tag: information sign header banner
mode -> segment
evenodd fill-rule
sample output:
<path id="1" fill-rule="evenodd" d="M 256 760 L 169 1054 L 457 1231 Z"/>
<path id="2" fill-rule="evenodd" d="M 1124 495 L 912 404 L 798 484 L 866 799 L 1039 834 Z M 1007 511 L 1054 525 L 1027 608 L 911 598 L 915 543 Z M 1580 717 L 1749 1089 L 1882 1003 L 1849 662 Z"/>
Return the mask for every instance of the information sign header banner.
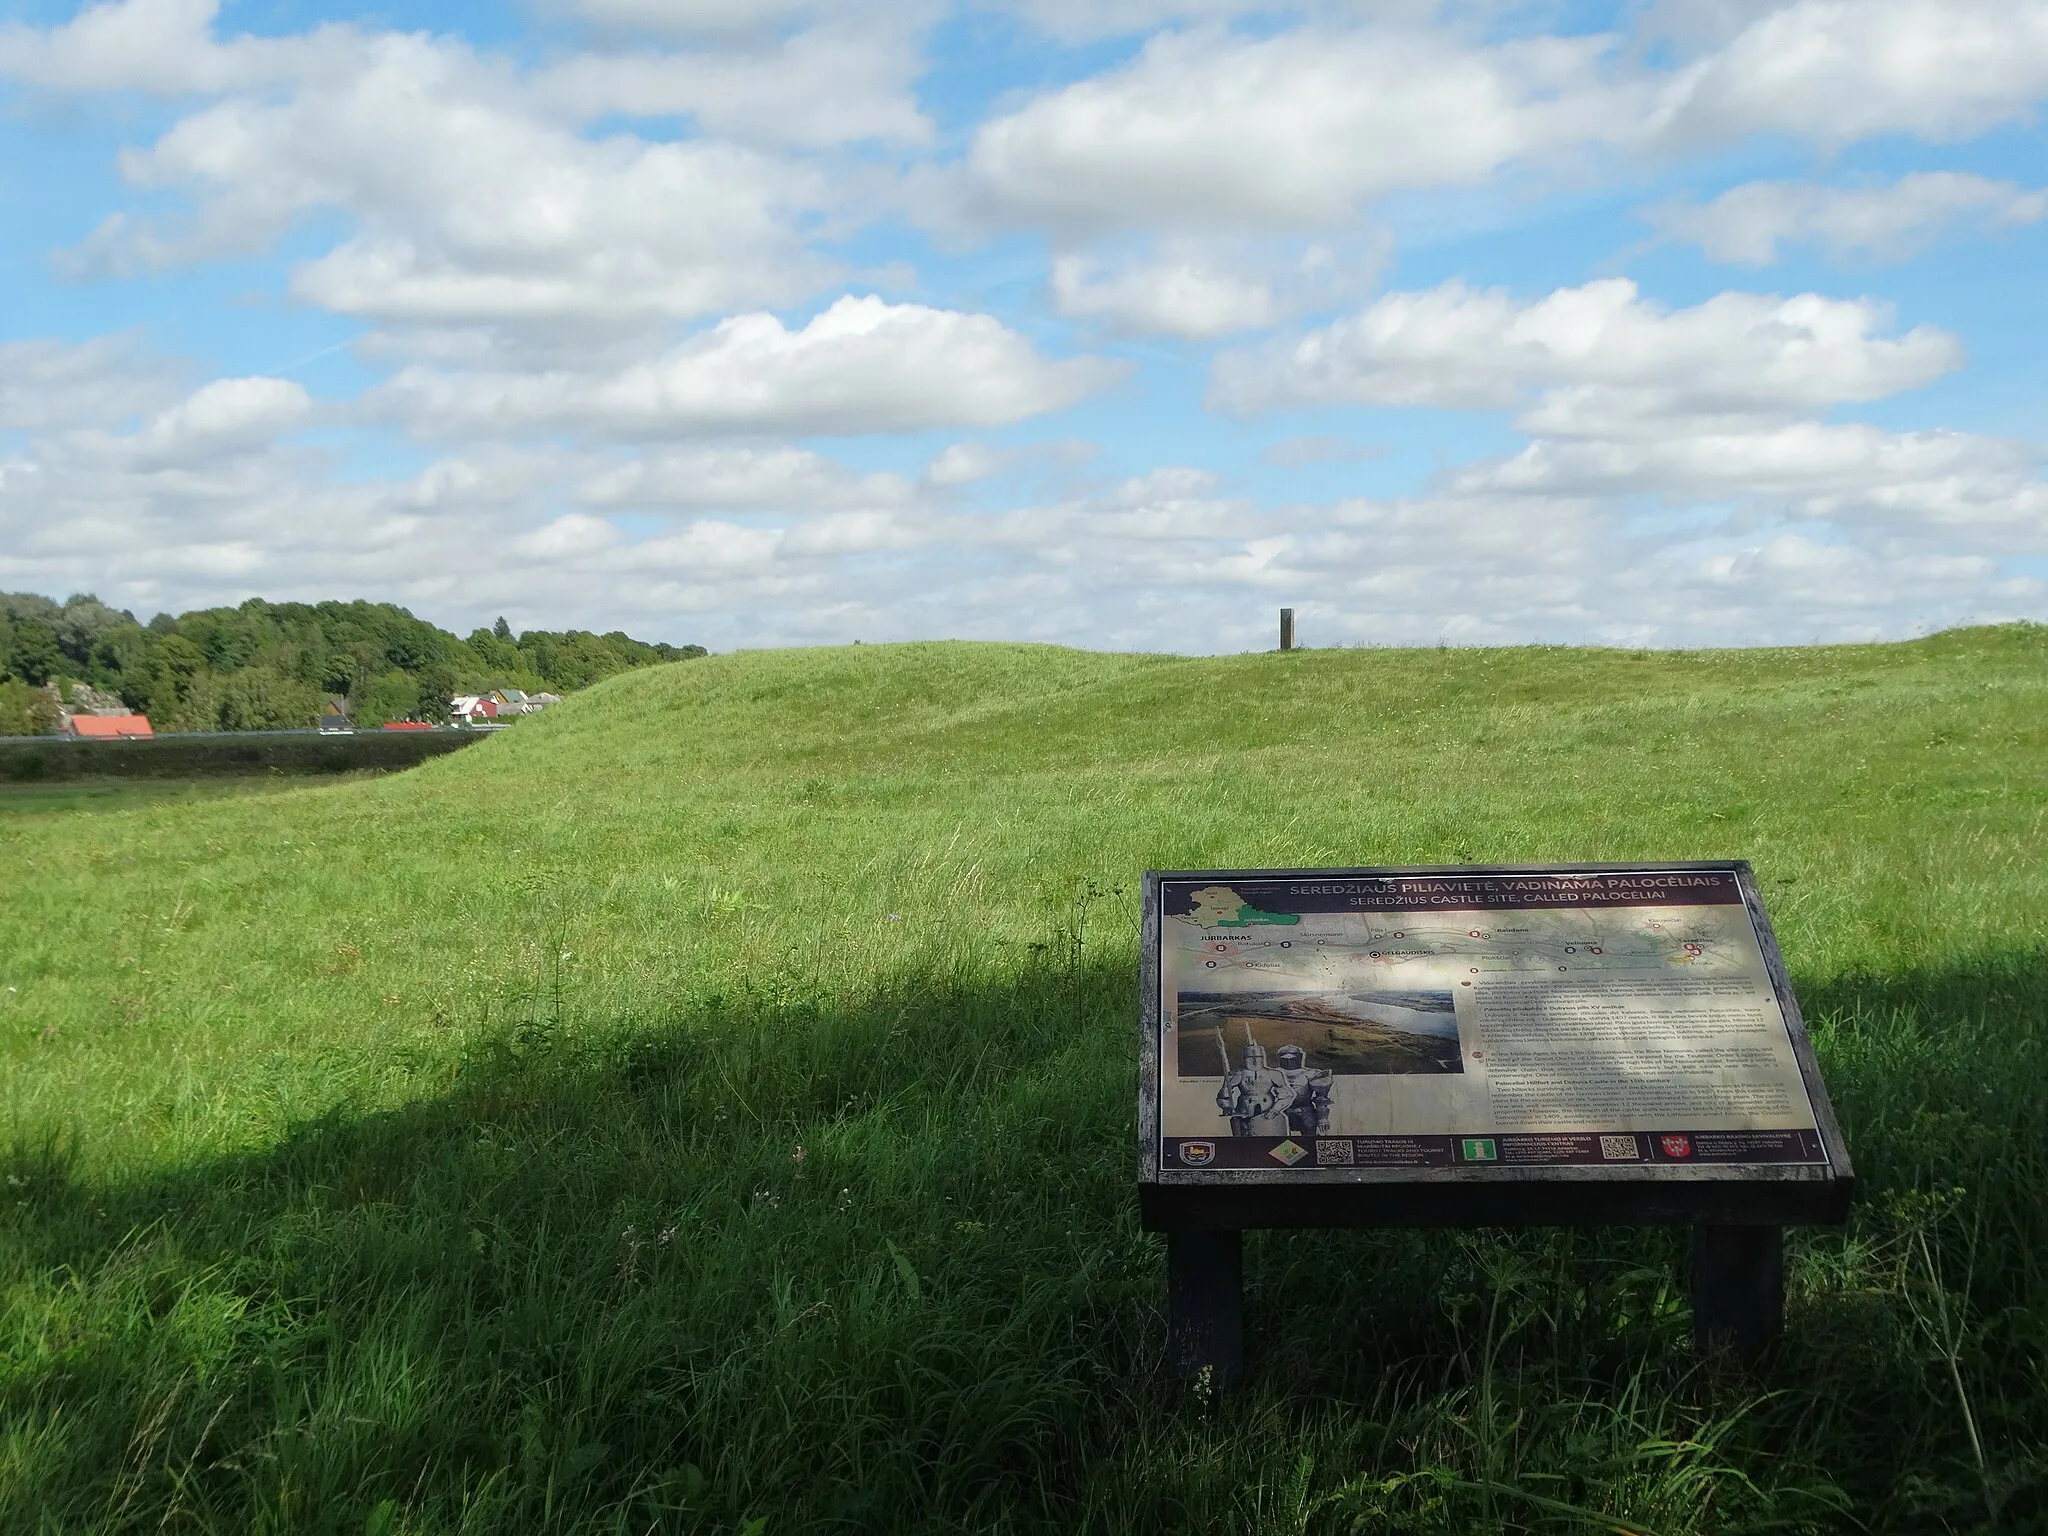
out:
<path id="1" fill-rule="evenodd" d="M 1224 889 L 1240 900 L 1245 916 L 1222 924 L 1226 927 L 1258 923 L 1262 915 L 1374 911 L 1489 911 L 1616 906 L 1743 905 L 1742 892 L 1733 871 L 1633 871 L 1590 875 L 1529 873 L 1482 876 L 1455 874 L 1237 880 L 1222 888 L 1208 875 L 1168 881 L 1161 887 L 1166 915 L 1184 918 L 1214 915 L 1202 902 L 1205 891 L 1217 891 L 1213 901 L 1222 901 Z"/>
<path id="2" fill-rule="evenodd" d="M 1731 863 L 1656 866 L 1161 872 L 1146 876 L 1141 1181 L 1152 1184 L 1305 1186 L 1349 1183 L 1591 1181 L 1626 1183 L 1762 1180 L 1846 1183 L 1849 1167 L 1748 865 Z"/>

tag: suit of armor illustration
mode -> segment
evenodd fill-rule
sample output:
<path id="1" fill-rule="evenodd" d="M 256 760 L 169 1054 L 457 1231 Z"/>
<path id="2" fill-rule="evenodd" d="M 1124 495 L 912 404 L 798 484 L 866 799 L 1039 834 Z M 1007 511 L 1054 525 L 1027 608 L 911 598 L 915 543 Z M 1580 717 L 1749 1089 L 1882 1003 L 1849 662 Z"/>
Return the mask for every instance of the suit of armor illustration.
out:
<path id="1" fill-rule="evenodd" d="M 1278 1069 L 1270 1074 L 1277 1079 L 1277 1102 L 1291 1133 L 1298 1135 L 1318 1135 L 1328 1131 L 1331 1116 L 1334 1074 L 1328 1070 L 1306 1068 L 1303 1050 L 1295 1044 L 1280 1046 L 1275 1055 Z"/>
<path id="2" fill-rule="evenodd" d="M 1262 1120 L 1270 1120 L 1282 1103 L 1283 1086 L 1279 1076 L 1267 1064 L 1264 1049 L 1254 1040 L 1247 1040 L 1240 1067 L 1229 1072 L 1216 1096 L 1219 1111 L 1229 1118 L 1233 1137 L 1246 1137 L 1267 1133 L 1267 1128 L 1257 1124 Z"/>

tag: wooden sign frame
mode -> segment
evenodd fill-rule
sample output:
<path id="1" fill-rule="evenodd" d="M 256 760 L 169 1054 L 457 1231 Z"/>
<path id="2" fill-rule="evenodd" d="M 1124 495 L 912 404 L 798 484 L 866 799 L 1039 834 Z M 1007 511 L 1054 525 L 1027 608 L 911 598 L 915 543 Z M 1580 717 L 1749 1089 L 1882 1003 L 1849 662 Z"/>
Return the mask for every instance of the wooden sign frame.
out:
<path id="1" fill-rule="evenodd" d="M 1740 1353 L 1752 1353 L 1776 1327 L 1780 1230 L 1784 1224 L 1833 1223 L 1845 1219 L 1854 1191 L 1853 1169 L 1751 867 L 1745 860 L 1656 863 L 1359 867 L 1343 869 L 1150 871 L 1144 876 L 1140 979 L 1139 1200 L 1142 1225 L 1172 1235 L 1178 1361 L 1185 1371 L 1201 1360 L 1222 1365 L 1226 1379 L 1237 1370 L 1237 1234 L 1249 1228 L 1452 1225 L 1582 1225 L 1684 1223 L 1695 1225 L 1695 1286 L 1703 1341 L 1718 1316 Z M 1805 1162 L 1638 1162 L 1516 1166 L 1503 1162 L 1416 1166 L 1164 1167 L 1162 1149 L 1162 892 L 1177 882 L 1201 881 L 1220 887 L 1271 882 L 1408 890 L 1401 882 L 1541 882 L 1544 877 L 1607 877 L 1596 885 L 1711 874 L 1726 907 L 1725 880 L 1732 878 L 1761 956 L 1811 1108 L 1819 1158 Z"/>

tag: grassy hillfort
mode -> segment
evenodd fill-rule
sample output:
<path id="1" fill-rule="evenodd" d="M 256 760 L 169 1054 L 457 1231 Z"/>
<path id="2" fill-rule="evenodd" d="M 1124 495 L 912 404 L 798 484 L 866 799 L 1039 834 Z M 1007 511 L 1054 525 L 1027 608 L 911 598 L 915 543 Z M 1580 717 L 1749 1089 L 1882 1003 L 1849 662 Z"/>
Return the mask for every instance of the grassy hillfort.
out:
<path id="1" fill-rule="evenodd" d="M 1192 659 L 1005 645 L 917 644 L 721 656 L 624 672 L 474 748 L 401 773 L 245 795 L 79 797 L 0 817 L 0 1530 L 70 1532 L 1220 1531 L 1257 1532 L 2039 1530 L 2048 1491 L 2048 628 L 2008 625 L 1889 645 L 1688 653 L 1553 648 L 1329 651 Z M 1862 1181 L 1849 1227 L 1789 1234 L 1787 1338 L 1750 1380 L 1695 1367 L 1679 1230 L 1262 1232 L 1246 1243 L 1252 1374 L 1241 1393 L 1214 1398 L 1163 1373 L 1163 1245 L 1138 1229 L 1133 1191 L 1137 876 L 1142 869 L 1730 857 L 1754 859 Z"/>

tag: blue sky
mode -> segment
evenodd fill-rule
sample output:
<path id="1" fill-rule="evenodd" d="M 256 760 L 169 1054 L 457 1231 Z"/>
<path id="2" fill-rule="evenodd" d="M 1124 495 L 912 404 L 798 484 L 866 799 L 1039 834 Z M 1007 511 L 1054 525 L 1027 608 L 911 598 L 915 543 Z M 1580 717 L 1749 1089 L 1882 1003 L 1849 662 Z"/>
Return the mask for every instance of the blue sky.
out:
<path id="1" fill-rule="evenodd" d="M 1018 0 L 1013 5 L 791 0 L 573 0 L 362 11 L 300 3 L 17 5 L 0 32 L 0 589 L 93 593 L 142 614 L 238 600 L 377 596 L 449 625 L 586 626 L 717 647 L 956 636 L 1199 652 L 1266 645 L 1283 604 L 1309 644 L 1560 641 L 1662 646 L 1875 638 L 2048 611 L 2048 485 L 2042 477 L 2048 0 L 1715 0 L 1621 5 L 1383 2 L 1241 9 L 1210 0 Z"/>

